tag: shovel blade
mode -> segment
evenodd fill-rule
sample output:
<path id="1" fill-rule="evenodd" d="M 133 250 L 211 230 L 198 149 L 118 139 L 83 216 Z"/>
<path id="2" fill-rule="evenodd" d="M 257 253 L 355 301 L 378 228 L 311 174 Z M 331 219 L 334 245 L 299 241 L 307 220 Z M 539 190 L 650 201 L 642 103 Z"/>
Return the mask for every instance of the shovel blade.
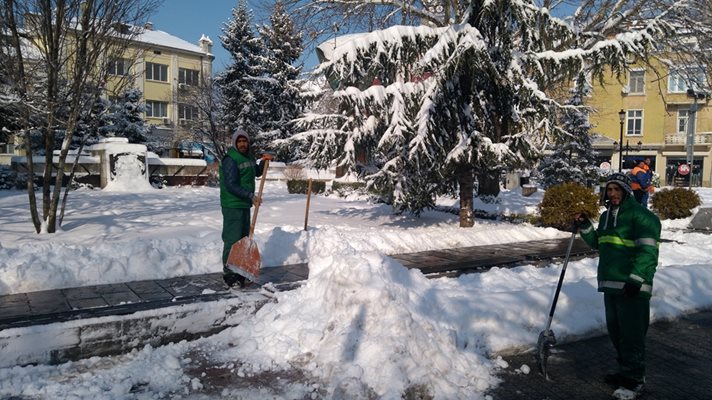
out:
<path id="1" fill-rule="evenodd" d="M 257 244 L 251 237 L 247 236 L 241 239 L 232 246 L 227 261 L 227 268 L 232 272 L 242 276 L 251 281 L 256 282 L 260 274 L 261 258 Z"/>
<path id="2" fill-rule="evenodd" d="M 549 330 L 544 331 L 540 332 L 537 343 L 535 358 L 536 359 L 539 372 L 544 376 L 546 380 L 550 380 L 548 373 L 547 366 L 547 362 L 550 354 L 550 350 L 556 343 L 556 339 L 553 331 Z"/>

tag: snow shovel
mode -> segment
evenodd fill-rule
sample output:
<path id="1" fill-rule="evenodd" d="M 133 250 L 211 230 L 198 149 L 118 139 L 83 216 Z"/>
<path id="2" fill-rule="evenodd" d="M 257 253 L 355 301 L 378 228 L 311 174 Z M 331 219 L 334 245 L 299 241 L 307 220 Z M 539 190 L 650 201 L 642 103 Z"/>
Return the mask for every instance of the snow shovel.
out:
<path id="1" fill-rule="evenodd" d="M 556 339 L 553 331 L 550 329 L 559 295 L 562 285 L 573 245 L 577 232 L 577 226 L 574 226 L 572 234 L 569 241 L 562 269 L 549 314 L 548 320 L 544 331 L 540 332 L 537 343 L 535 357 L 539 371 L 545 378 L 546 380 L 550 380 L 547 369 L 547 361 L 550 354 L 550 350 L 556 343 Z"/>
<path id="2" fill-rule="evenodd" d="M 233 244 L 229 253 L 227 263 L 227 268 L 232 272 L 242 276 L 251 281 L 256 282 L 259 276 L 261 264 L 261 258 L 257 244 L 253 239 L 254 231 L 260 204 L 256 204 L 251 223 L 249 234 Z M 259 188 L 258 195 L 261 199 L 269 165 L 269 160 L 264 160 L 264 166 Z"/>

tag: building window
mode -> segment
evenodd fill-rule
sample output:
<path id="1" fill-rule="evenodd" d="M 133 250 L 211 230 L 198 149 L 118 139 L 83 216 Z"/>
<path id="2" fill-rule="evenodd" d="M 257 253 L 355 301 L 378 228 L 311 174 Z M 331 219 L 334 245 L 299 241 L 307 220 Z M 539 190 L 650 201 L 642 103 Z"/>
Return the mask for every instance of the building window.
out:
<path id="1" fill-rule="evenodd" d="M 192 120 L 198 118 L 198 111 L 197 107 L 184 104 L 178 104 L 178 118 L 185 120 Z"/>
<path id="2" fill-rule="evenodd" d="M 677 132 L 680 133 L 686 133 L 689 119 L 689 110 L 683 109 L 679 110 L 678 109 L 677 124 Z"/>
<path id="3" fill-rule="evenodd" d="M 164 102 L 147 100 L 146 103 L 146 117 L 162 118 L 166 118 L 168 114 L 167 110 L 168 106 L 168 103 Z"/>
<path id="4" fill-rule="evenodd" d="M 629 76 L 629 94 L 645 94 L 645 70 L 631 70 Z"/>
<path id="5" fill-rule="evenodd" d="M 107 66 L 107 71 L 110 75 L 127 76 L 129 72 L 130 61 L 126 59 L 120 59 L 116 59 L 109 62 Z"/>
<path id="6" fill-rule="evenodd" d="M 179 83 L 188 85 L 193 86 L 197 86 L 198 84 L 199 71 L 190 69 L 179 68 L 178 75 L 179 73 Z"/>
<path id="7" fill-rule="evenodd" d="M 690 88 L 695 90 L 699 90 L 705 86 L 705 72 L 704 68 L 695 66 L 685 67 L 671 69 L 668 78 L 668 92 L 673 93 L 684 93 Z"/>
<path id="8" fill-rule="evenodd" d="M 146 79 L 149 80 L 159 81 L 166 82 L 168 81 L 168 66 L 166 65 L 147 62 L 146 65 Z"/>
<path id="9" fill-rule="evenodd" d="M 627 135 L 642 135 L 643 117 L 642 119 L 643 111 L 641 110 L 627 110 Z"/>

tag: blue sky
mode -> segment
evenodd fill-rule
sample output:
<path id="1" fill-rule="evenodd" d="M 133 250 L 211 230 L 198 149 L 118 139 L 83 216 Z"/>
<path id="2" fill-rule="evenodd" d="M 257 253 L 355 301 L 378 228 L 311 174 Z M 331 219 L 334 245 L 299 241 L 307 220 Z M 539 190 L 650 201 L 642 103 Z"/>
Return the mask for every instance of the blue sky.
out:
<path id="1" fill-rule="evenodd" d="M 230 20 L 232 13 L 232 8 L 238 4 L 238 0 L 166 0 L 156 13 L 149 18 L 155 29 L 163 31 L 197 45 L 201 35 L 206 34 L 213 42 L 213 53 L 215 57 L 213 72 L 215 73 L 223 70 L 225 65 L 231 62 L 230 56 L 222 47 L 220 41 L 223 26 Z M 253 11 L 254 18 L 253 23 L 258 24 L 268 22 L 268 15 L 261 14 L 261 11 L 268 2 L 264 0 L 248 0 L 248 5 Z M 317 62 L 315 55 L 307 55 L 305 69 L 313 68 Z"/>

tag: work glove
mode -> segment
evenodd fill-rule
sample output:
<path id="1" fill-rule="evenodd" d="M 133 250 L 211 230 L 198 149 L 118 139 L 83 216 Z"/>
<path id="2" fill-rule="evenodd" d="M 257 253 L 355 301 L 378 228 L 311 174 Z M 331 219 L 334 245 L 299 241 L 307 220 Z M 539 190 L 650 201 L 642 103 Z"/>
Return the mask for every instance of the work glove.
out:
<path id="1" fill-rule="evenodd" d="M 641 286 L 628 282 L 627 281 L 624 285 L 623 290 L 623 295 L 627 297 L 637 297 L 640 291 L 641 287 Z"/>
<path id="2" fill-rule="evenodd" d="M 584 212 L 577 214 L 574 220 L 574 229 L 577 231 L 582 228 L 588 227 L 590 224 L 590 220 L 589 222 L 588 215 Z"/>

